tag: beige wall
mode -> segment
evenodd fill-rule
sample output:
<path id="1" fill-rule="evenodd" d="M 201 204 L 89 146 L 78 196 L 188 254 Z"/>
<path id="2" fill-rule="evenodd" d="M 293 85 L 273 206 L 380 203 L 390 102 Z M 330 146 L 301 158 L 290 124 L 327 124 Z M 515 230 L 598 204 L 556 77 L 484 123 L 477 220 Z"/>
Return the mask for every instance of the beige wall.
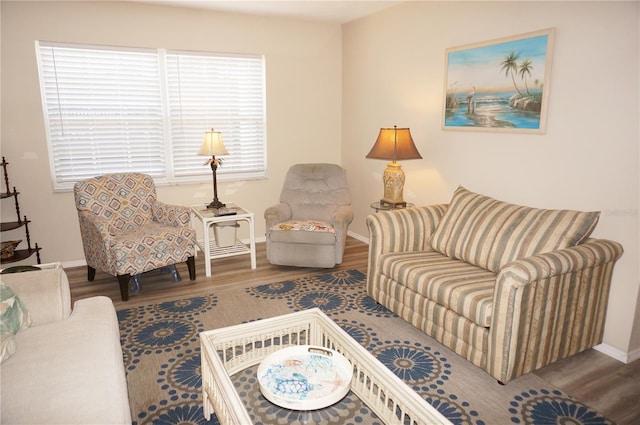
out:
<path id="1" fill-rule="evenodd" d="M 639 2 L 432 2 L 406 2 L 368 18 L 351 23 L 343 27 L 343 130 L 342 158 L 352 185 L 362 188 L 355 193 L 356 221 L 352 227 L 355 232 L 366 234 L 364 217 L 372 211 L 367 206 L 382 195 L 381 174 L 385 167 L 385 161 L 363 159 L 376 138 L 379 128 L 396 125 L 409 127 L 424 160 L 402 162 L 407 176 L 405 200 L 419 204 L 447 202 L 458 185 L 507 201 L 536 207 L 599 210 L 603 212 L 594 236 L 616 240 L 623 244 L 626 252 L 616 267 L 605 332 L 605 345 L 618 357 L 635 350 L 635 356 L 640 357 L 639 324 L 635 323 L 635 344 L 630 347 L 639 287 L 639 86 Z M 550 83 L 549 116 L 546 134 L 538 135 L 445 131 L 441 129 L 444 71 L 444 53 L 447 48 L 549 28 L 556 27 L 555 50 Z"/>
<path id="2" fill-rule="evenodd" d="M 119 2 L 15 2 L 2 0 L 2 26 L 2 105 L 2 153 L 10 163 L 11 184 L 19 188 L 23 212 L 33 221 L 30 227 L 33 240 L 41 245 L 43 262 L 60 261 L 70 264 L 81 263 L 84 259 L 72 193 L 53 193 L 43 121 L 34 43 L 38 40 L 223 52 L 262 53 L 266 59 L 268 179 L 239 182 L 219 182 L 219 198 L 224 201 L 236 201 L 256 214 L 256 235 L 264 237 L 264 209 L 278 199 L 285 172 L 291 164 L 298 162 L 340 162 L 341 112 L 341 25 L 313 23 L 292 20 L 210 12 L 201 10 Z M 213 197 L 210 176 L 201 185 L 184 185 L 158 188 L 160 200 L 186 205 L 208 203 Z M 11 201 L 7 199 L 2 205 L 2 214 L 15 218 Z"/>

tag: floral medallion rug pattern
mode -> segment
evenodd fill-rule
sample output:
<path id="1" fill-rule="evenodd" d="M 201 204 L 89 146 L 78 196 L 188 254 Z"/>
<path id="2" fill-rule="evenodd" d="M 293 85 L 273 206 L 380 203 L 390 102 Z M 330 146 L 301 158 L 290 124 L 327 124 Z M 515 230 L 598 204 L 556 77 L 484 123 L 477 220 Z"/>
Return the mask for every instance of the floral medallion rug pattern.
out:
<path id="1" fill-rule="evenodd" d="M 248 287 L 229 285 L 219 288 L 212 294 L 122 310 L 118 311 L 129 393 L 134 424 L 218 424 L 215 414 L 208 422 L 203 415 L 201 389 L 199 333 L 206 330 L 262 319 L 318 306 L 343 329 L 454 424 L 533 424 L 537 425 L 556 424 L 595 425 L 612 423 L 599 413 L 533 374 L 528 374 L 502 386 L 480 369 L 472 365 L 381 306 L 366 295 L 365 286 L 366 275 L 357 270 L 323 273 L 298 279 Z M 257 424 L 313 423 L 356 424 L 378 424 L 382 422 L 351 392 L 340 402 L 325 409 L 309 412 L 297 412 L 279 408 L 268 401 L 260 394 L 253 367 L 231 377 L 250 415 Z"/>

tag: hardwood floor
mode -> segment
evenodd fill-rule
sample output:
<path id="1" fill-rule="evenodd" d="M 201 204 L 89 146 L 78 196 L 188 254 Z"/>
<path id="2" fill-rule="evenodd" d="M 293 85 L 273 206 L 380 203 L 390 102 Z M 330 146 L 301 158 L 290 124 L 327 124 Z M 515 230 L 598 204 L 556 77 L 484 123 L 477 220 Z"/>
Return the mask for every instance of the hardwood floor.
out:
<path id="1" fill-rule="evenodd" d="M 144 275 L 142 280 L 143 290 L 138 294 L 132 295 L 128 302 L 121 301 L 117 279 L 104 273 L 97 272 L 94 282 L 86 281 L 86 267 L 77 267 L 65 269 L 69 278 L 73 300 L 99 295 L 111 297 L 117 309 L 210 293 L 217 287 L 241 282 L 257 284 L 290 279 L 326 270 L 290 267 L 274 266 L 266 261 L 264 242 L 257 245 L 257 269 L 251 270 L 249 255 L 213 260 L 211 277 L 205 277 L 203 255 L 196 259 L 197 279 L 193 282 L 188 280 L 188 272 L 184 264 L 177 265 L 183 280 L 178 283 L 172 282 L 169 275 L 154 271 Z M 640 424 L 640 360 L 628 364 L 624 364 L 592 349 L 549 366 L 536 372 L 541 378 L 599 411 L 619 425 Z M 366 273 L 367 265 L 367 245 L 349 236 L 346 246 L 344 260 L 337 270 L 357 269 Z"/>

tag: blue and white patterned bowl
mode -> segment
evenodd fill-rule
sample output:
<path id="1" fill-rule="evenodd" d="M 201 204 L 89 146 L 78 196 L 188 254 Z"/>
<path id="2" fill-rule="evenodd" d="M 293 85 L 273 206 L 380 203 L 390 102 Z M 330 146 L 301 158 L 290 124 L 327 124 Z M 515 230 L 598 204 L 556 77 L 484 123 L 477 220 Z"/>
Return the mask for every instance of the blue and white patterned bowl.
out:
<path id="1" fill-rule="evenodd" d="M 257 374 L 261 392 L 267 400 L 278 406 L 294 410 L 314 410 L 324 408 L 340 401 L 349 392 L 353 373 L 353 368 L 349 361 L 340 353 L 320 346 L 302 345 L 288 347 L 273 353 L 265 358 L 258 368 Z"/>

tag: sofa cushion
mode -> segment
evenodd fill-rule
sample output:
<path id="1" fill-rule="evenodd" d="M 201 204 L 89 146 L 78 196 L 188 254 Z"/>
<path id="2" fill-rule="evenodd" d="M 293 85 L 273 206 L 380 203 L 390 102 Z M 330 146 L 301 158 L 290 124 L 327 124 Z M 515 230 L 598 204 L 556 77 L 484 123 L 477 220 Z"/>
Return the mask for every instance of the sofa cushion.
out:
<path id="1" fill-rule="evenodd" d="M 491 271 L 497 272 L 505 265 L 516 260 L 538 254 L 577 245 L 587 239 L 597 224 L 600 212 L 584 212 L 568 210 L 546 210 L 511 204 L 472 192 L 460 186 L 455 192 L 447 210 L 432 236 L 431 245 L 435 250 L 453 258 L 460 259 Z"/>
<path id="2" fill-rule="evenodd" d="M 395 281 L 411 290 L 416 296 L 415 302 L 420 302 L 421 298 L 426 298 L 458 314 L 483 327 L 490 327 L 493 310 L 493 294 L 496 278 L 494 273 L 468 263 L 445 256 L 433 250 L 420 252 L 394 252 L 382 254 L 379 260 L 380 272 Z M 402 294 L 388 294 L 393 298 L 402 299 Z M 404 300 L 409 305 L 413 304 L 411 300 Z"/>
<path id="3" fill-rule="evenodd" d="M 82 299 L 75 303 L 73 313 L 66 319 L 39 326 L 34 326 L 16 335 L 17 349 L 15 355 L 2 364 L 0 423 L 57 424 L 131 424 L 130 411 L 117 316 L 111 300 L 101 296 Z"/>

